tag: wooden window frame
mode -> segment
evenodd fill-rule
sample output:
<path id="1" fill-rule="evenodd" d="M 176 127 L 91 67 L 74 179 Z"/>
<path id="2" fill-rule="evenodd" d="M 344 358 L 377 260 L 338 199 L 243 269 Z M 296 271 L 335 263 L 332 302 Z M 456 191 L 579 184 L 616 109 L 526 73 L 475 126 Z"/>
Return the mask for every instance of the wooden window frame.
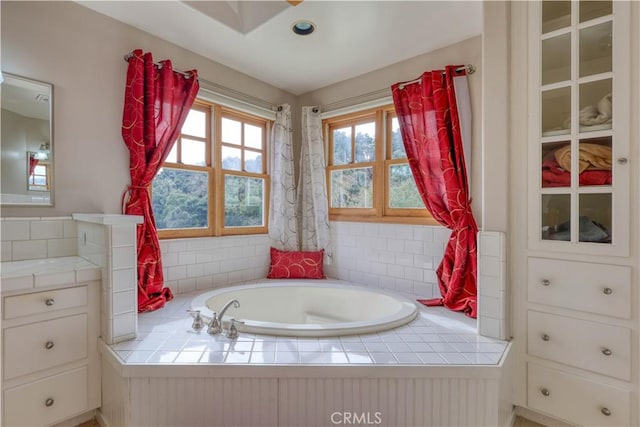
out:
<path id="1" fill-rule="evenodd" d="M 49 162 L 39 162 L 37 166 L 44 167 L 45 169 L 45 174 L 43 175 L 39 174 L 35 174 L 35 172 L 28 177 L 28 181 L 27 186 L 28 191 L 50 191 L 50 181 L 51 183 L 50 170 L 51 170 Z M 35 184 L 36 176 L 44 176 L 45 181 L 45 185 L 39 185 Z"/>
<path id="2" fill-rule="evenodd" d="M 262 119 L 224 107 L 216 105 L 214 109 L 215 123 L 222 124 L 222 117 L 241 122 L 241 145 L 222 142 L 222 130 L 220 125 L 216 127 L 216 133 L 215 140 L 220 142 L 216 144 L 216 160 L 214 170 L 216 178 L 216 203 L 219 213 L 216 227 L 218 235 L 233 235 L 264 234 L 268 233 L 268 224 L 270 180 L 267 171 L 267 156 L 268 136 L 270 132 L 271 122 L 266 119 Z M 263 208 L 263 216 L 264 222 L 263 226 L 254 227 L 250 226 L 244 227 L 224 227 L 225 218 L 224 213 L 224 186 L 225 178 L 230 175 L 251 178 L 263 179 L 264 184 L 263 195 L 264 199 Z M 222 169 L 222 146 L 237 148 L 241 149 L 241 171 Z M 245 146 L 244 129 L 244 124 L 248 124 L 262 128 L 263 149 L 259 150 Z M 262 173 L 249 172 L 244 169 L 245 151 L 258 152 L 262 154 Z"/>
<path id="3" fill-rule="evenodd" d="M 327 160 L 326 177 L 330 220 L 337 221 L 348 221 L 434 225 L 438 224 L 426 209 L 390 208 L 389 203 L 390 192 L 389 183 L 389 170 L 392 165 L 408 164 L 407 158 L 392 159 L 391 139 L 392 131 L 391 127 L 392 119 L 396 116 L 393 104 L 365 110 L 322 120 Z M 331 208 L 331 172 L 338 170 L 356 169 L 362 167 L 373 167 L 373 173 L 372 208 Z M 352 163 L 340 165 L 333 165 L 333 130 L 348 127 L 354 129 L 358 124 L 375 122 L 376 129 L 375 140 L 375 161 L 358 163 L 353 161 L 355 154 L 355 135 L 352 129 Z"/>
<path id="4" fill-rule="evenodd" d="M 191 108 L 197 110 L 205 112 L 207 125 L 205 138 L 181 133 L 176 141 L 177 163 L 171 162 L 164 162 L 163 167 L 182 170 L 208 173 L 208 208 L 207 227 L 197 228 L 171 229 L 158 230 L 158 238 L 163 239 L 227 236 L 232 235 L 263 234 L 268 233 L 268 221 L 270 180 L 267 171 L 267 161 L 271 124 L 270 120 L 254 116 L 198 99 Z M 259 227 L 224 227 L 225 177 L 228 175 L 242 176 L 264 180 L 264 195 L 263 211 L 264 225 Z M 230 170 L 222 169 L 222 146 L 232 146 L 236 148 L 241 148 L 241 165 L 244 166 L 244 158 L 245 150 L 253 152 L 260 152 L 262 156 L 262 173 Z M 206 162 L 205 166 L 193 165 L 188 165 L 181 162 L 181 146 L 183 138 L 205 142 L 205 150 Z M 243 122 L 241 146 L 222 143 L 221 117 L 230 118 Z M 244 123 L 262 128 L 263 149 L 259 150 L 244 146 Z"/>

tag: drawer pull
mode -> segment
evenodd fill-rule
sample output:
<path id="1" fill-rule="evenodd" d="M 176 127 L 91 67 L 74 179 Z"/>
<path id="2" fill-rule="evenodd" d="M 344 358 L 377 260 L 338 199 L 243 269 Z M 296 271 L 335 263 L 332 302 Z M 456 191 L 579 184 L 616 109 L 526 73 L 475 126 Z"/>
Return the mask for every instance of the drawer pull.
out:
<path id="1" fill-rule="evenodd" d="M 47 341 L 45 344 L 45 348 L 48 350 L 52 349 L 54 346 L 54 342 L 52 341 Z"/>
<path id="2" fill-rule="evenodd" d="M 605 407 L 604 407 L 601 409 L 601 413 L 606 416 L 611 416 L 612 414 L 611 410 Z"/>
<path id="3" fill-rule="evenodd" d="M 550 396 L 550 392 L 547 388 L 543 388 L 541 389 L 540 390 L 541 394 L 546 397 Z"/>
<path id="4" fill-rule="evenodd" d="M 48 306 L 53 306 L 55 304 L 55 300 L 52 298 L 48 298 L 47 300 L 46 298 L 45 304 Z"/>
<path id="5" fill-rule="evenodd" d="M 601 351 L 603 355 L 607 356 L 611 356 L 612 355 L 612 351 L 611 350 L 607 348 L 603 348 Z"/>
<path id="6" fill-rule="evenodd" d="M 45 406 L 47 407 L 51 407 L 54 403 L 54 399 L 52 398 L 47 398 L 45 402 Z M 607 408 L 602 408 L 605 409 Z"/>
<path id="7" fill-rule="evenodd" d="M 604 289 L 603 287 L 603 293 L 606 295 L 611 295 L 613 293 L 613 289 L 609 287 L 605 287 Z"/>
<path id="8" fill-rule="evenodd" d="M 541 338 L 544 341 L 548 341 L 550 340 L 550 336 L 547 334 L 543 334 L 542 333 Z"/>
<path id="9" fill-rule="evenodd" d="M 550 280 L 546 279 L 545 279 L 541 280 L 542 287 L 543 286 L 549 286 L 550 284 Z"/>

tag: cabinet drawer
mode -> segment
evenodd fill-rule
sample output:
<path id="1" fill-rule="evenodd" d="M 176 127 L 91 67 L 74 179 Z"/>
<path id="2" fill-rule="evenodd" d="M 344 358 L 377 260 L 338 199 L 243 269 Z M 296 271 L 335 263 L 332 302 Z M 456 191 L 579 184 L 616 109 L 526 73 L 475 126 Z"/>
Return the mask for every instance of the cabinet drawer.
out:
<path id="1" fill-rule="evenodd" d="M 49 425 L 87 410 L 87 367 L 77 369 L 4 391 L 4 421 L 6 426 L 38 426 Z"/>
<path id="2" fill-rule="evenodd" d="M 87 314 L 82 314 L 15 327 L 4 329 L 3 355 L 4 359 L 4 378 L 9 379 L 33 372 L 87 357 Z"/>
<path id="3" fill-rule="evenodd" d="M 14 296 L 4 298 L 4 318 L 9 319 L 56 311 L 69 308 L 87 306 L 87 286 L 76 287 Z"/>
<path id="4" fill-rule="evenodd" d="M 569 261 L 565 261 L 537 258 L 528 258 L 528 300 L 531 302 L 572 309 L 621 318 L 629 319 L 631 314 L 631 267 Z"/>
<path id="5" fill-rule="evenodd" d="M 529 363 L 528 368 L 528 378 L 527 403 L 529 408 L 543 412 L 579 425 L 592 426 L 630 426 L 630 392 L 625 390 L 592 381 L 575 375 Z"/>
<path id="6" fill-rule="evenodd" d="M 630 380 L 631 354 L 631 331 L 626 328 L 533 311 L 528 311 L 528 354 L 626 380 Z"/>

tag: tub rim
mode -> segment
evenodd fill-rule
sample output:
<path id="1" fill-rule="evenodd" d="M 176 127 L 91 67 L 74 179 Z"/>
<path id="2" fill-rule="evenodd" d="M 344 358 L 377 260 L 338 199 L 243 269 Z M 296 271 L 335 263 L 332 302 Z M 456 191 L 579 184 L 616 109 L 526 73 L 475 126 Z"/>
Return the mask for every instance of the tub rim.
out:
<path id="1" fill-rule="evenodd" d="M 267 322 L 254 320 L 236 319 L 246 323 L 235 323 L 239 331 L 261 335 L 309 337 L 322 337 L 355 335 L 387 331 L 405 325 L 415 319 L 419 313 L 419 307 L 416 302 L 394 292 L 364 286 L 341 280 L 331 279 L 265 279 L 261 281 L 237 285 L 211 290 L 203 291 L 191 300 L 190 306 L 191 310 L 200 310 L 201 315 L 207 323 L 211 318 L 212 310 L 206 306 L 206 300 L 212 297 L 235 291 L 259 288 L 280 287 L 308 287 L 313 286 L 321 288 L 348 289 L 387 296 L 393 298 L 400 303 L 401 307 L 396 313 L 378 318 L 376 322 L 368 321 L 356 321 L 331 324 L 310 324 Z M 222 322 L 227 325 L 234 316 L 226 313 Z"/>

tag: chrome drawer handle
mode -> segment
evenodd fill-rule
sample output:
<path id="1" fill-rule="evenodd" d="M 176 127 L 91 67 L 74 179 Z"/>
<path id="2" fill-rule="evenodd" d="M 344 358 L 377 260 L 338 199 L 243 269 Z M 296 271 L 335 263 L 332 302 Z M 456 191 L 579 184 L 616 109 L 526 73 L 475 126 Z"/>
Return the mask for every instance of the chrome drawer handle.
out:
<path id="1" fill-rule="evenodd" d="M 605 407 L 604 406 L 601 410 L 601 413 L 606 416 L 611 416 L 612 414 L 611 410 Z"/>
<path id="2" fill-rule="evenodd" d="M 550 396 L 550 391 L 546 388 L 542 388 L 540 391 L 542 395 L 546 397 Z"/>
<path id="3" fill-rule="evenodd" d="M 54 399 L 50 398 L 47 398 L 45 402 L 45 406 L 47 407 L 51 407 L 54 403 Z"/>
<path id="4" fill-rule="evenodd" d="M 611 295 L 613 293 L 613 289 L 609 287 L 605 287 L 604 289 L 603 287 L 603 293 L 606 295 Z"/>
<path id="5" fill-rule="evenodd" d="M 601 351 L 603 355 L 607 356 L 611 356 L 612 354 L 612 350 L 611 350 L 607 348 L 603 348 Z"/>
<path id="6" fill-rule="evenodd" d="M 48 298 L 47 300 L 46 298 L 45 304 L 48 306 L 53 306 L 55 304 L 55 300 L 52 298 Z"/>
<path id="7" fill-rule="evenodd" d="M 543 334 L 542 333 L 541 338 L 544 341 L 548 341 L 550 340 L 550 336 L 547 334 Z"/>
<path id="8" fill-rule="evenodd" d="M 546 279 L 543 279 L 541 282 L 542 285 L 545 286 L 549 286 L 550 284 L 550 280 Z"/>
<path id="9" fill-rule="evenodd" d="M 54 342 L 50 341 L 47 341 L 45 345 L 45 348 L 48 350 L 52 349 L 54 346 Z"/>

